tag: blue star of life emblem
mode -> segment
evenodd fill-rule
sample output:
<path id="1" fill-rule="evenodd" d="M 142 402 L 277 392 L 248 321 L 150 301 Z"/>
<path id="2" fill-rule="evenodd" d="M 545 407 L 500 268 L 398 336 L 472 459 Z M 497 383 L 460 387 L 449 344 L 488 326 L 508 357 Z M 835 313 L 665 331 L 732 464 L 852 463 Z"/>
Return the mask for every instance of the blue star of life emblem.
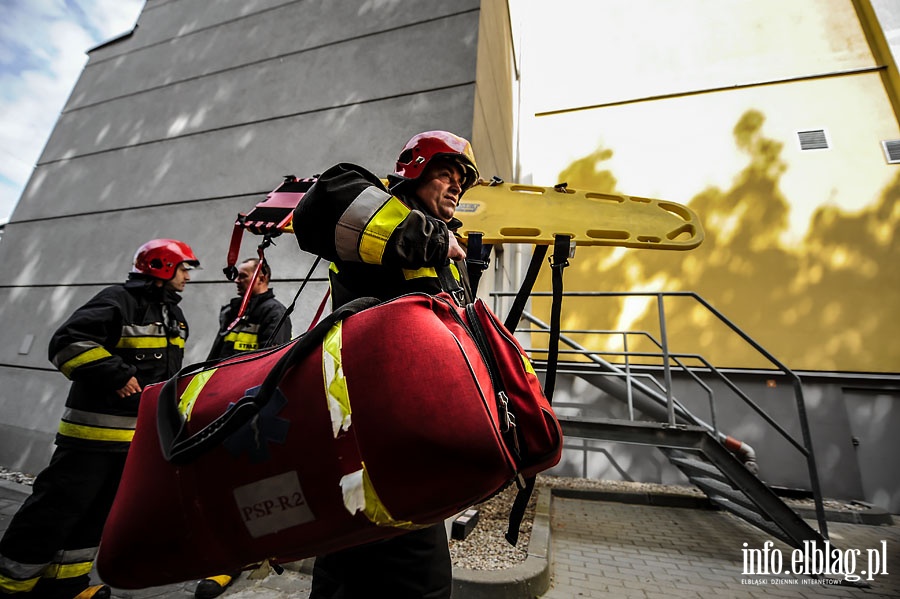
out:
<path id="1" fill-rule="evenodd" d="M 290 421 L 276 416 L 287 403 L 287 399 L 277 387 L 270 399 L 254 417 L 238 429 L 223 442 L 224 446 L 235 458 L 246 452 L 251 463 L 258 463 L 266 461 L 271 458 L 268 447 L 268 442 L 282 443 L 286 441 Z M 244 396 L 255 397 L 259 391 L 260 386 L 256 386 L 245 391 Z"/>

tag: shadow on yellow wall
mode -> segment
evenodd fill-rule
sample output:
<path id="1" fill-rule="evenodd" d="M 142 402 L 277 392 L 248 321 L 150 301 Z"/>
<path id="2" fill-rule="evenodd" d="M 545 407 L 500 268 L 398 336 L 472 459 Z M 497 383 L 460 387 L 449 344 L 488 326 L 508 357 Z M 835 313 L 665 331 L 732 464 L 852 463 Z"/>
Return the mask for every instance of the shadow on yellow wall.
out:
<path id="1" fill-rule="evenodd" d="M 579 248 L 564 276 L 566 291 L 695 291 L 790 368 L 797 370 L 868 372 L 900 372 L 900 252 L 894 235 L 900 220 L 900 177 L 856 214 L 828 205 L 815 210 L 802 244 L 790 247 L 781 240 L 787 231 L 790 200 L 780 190 L 779 181 L 787 166 L 781 157 L 782 143 L 761 136 L 764 115 L 748 110 L 734 128 L 735 143 L 750 159 L 729 189 L 707 188 L 688 203 L 700 216 L 706 231 L 705 242 L 696 250 L 681 252 L 591 247 Z M 719 367 L 768 368 L 772 365 L 690 298 L 677 297 L 665 299 L 668 338 L 673 351 L 702 354 Z M 655 298 L 566 298 L 563 305 L 563 329 L 637 329 L 660 335 Z M 597 168 L 612 156 L 612 150 L 602 149 L 571 164 L 559 177 L 573 187 L 615 193 L 616 179 L 610 171 Z M 622 336 L 572 334 L 586 348 L 614 352 L 622 349 Z M 534 313 L 545 320 L 549 312 L 548 300 L 535 300 Z M 654 349 L 629 338 L 630 351 L 650 351 Z M 544 268 L 537 289 L 549 289 L 549 272 Z"/>

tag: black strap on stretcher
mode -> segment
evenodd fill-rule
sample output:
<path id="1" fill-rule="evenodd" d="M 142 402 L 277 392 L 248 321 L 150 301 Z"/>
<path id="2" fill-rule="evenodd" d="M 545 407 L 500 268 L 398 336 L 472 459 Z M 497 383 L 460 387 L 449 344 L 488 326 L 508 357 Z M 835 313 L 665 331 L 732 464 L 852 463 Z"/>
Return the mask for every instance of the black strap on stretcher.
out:
<path id="1" fill-rule="evenodd" d="M 492 244 L 483 244 L 483 234 L 479 232 L 470 232 L 467 237 L 467 246 L 466 250 L 467 254 L 466 263 L 472 295 L 477 295 L 477 292 L 481 277 L 490 264 L 490 256 L 493 246 Z"/>
<path id="2" fill-rule="evenodd" d="M 311 278 L 322 257 L 317 256 L 300 286 L 297 291 L 292 301 L 286 309 L 270 336 L 266 341 L 265 346 L 271 346 L 272 342 L 276 337 L 280 329 L 293 311 L 299 296 Z M 318 321 L 328 296 L 328 292 L 320 305 L 316 315 L 313 320 L 313 325 Z"/>
<path id="3" fill-rule="evenodd" d="M 550 263 L 552 271 L 552 294 L 550 334 L 544 389 L 545 396 L 551 405 L 556 380 L 560 331 L 561 305 L 563 288 L 562 279 L 563 271 L 569 264 L 568 259 L 570 252 L 570 237 L 566 235 L 554 235 L 554 251 Z M 539 272 L 541 262 L 547 251 L 547 246 L 537 246 L 533 254 L 532 261 L 522 287 L 519 291 L 513 306 L 506 320 L 506 328 L 514 332 L 522 313 L 525 302 L 530 293 Z M 509 515 L 509 525 L 505 537 L 510 544 L 516 545 L 522 520 L 533 491 L 535 480 L 533 476 L 519 481 L 519 489 Z"/>
<path id="4" fill-rule="evenodd" d="M 507 329 L 514 332 L 517 327 L 525 306 L 526 302 L 532 291 L 543 262 L 548 250 L 548 246 L 544 245 L 535 246 L 530 264 L 522 284 L 507 315 L 504 325 Z"/>
<path id="5" fill-rule="evenodd" d="M 493 248 L 493 244 L 483 244 L 483 233 L 479 232 L 469 232 L 466 239 L 467 247 L 467 268 L 472 295 L 476 296 L 481 277 L 490 264 L 490 255 Z M 492 187 L 502 184 L 504 180 L 494 175 L 487 185 Z"/>

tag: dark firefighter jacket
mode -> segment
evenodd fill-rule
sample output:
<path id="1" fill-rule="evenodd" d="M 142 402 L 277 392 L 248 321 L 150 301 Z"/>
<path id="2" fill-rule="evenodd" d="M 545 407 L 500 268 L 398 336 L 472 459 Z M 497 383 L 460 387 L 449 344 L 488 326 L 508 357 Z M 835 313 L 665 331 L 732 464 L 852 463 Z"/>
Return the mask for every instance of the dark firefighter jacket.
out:
<path id="1" fill-rule="evenodd" d="M 387 300 L 412 292 L 438 293 L 446 289 L 439 276 L 450 274 L 466 293 L 466 300 L 471 300 L 465 268 L 450 265 L 448 258 L 448 229 L 453 230 L 462 224 L 455 218 L 448 224 L 418 208 L 413 195 L 403 193 L 394 185 L 389 193 L 375 175 L 353 164 L 338 164 L 322 174 L 301 200 L 293 214 L 294 231 L 301 249 L 319 255 L 332 262 L 330 273 L 333 305 L 337 307 L 355 298 L 369 296 Z M 399 597 L 450 597 L 451 561 L 443 523 L 427 528 L 408 532 L 400 536 L 317 557 L 314 568 L 313 595 L 332 598 L 387 594 Z"/>
<path id="2" fill-rule="evenodd" d="M 153 279 L 132 274 L 126 283 L 105 288 L 71 315 L 53 335 L 49 345 L 49 359 L 72 383 L 56 439 L 57 445 L 99 450 L 126 451 L 134 433 L 140 393 L 120 399 L 116 393 L 134 375 L 142 388 L 149 384 L 163 381 L 174 375 L 182 366 L 185 342 L 188 336 L 188 324 L 178 304 L 181 298 L 177 293 L 154 285 Z"/>
<path id="3" fill-rule="evenodd" d="M 411 292 L 437 293 L 448 288 L 440 282 L 441 269 L 445 269 L 471 300 L 465 268 L 459 268 L 447 259 L 448 247 L 447 231 L 457 229 L 461 224 L 455 217 L 448 224 L 420 209 L 414 195 L 401 193 L 396 185 L 390 193 L 377 176 L 359 166 L 343 162 L 325 171 L 303 197 L 293 213 L 293 228 L 300 248 L 332 262 L 330 274 L 334 307 L 355 298 L 369 296 L 387 300 Z"/>
<path id="4" fill-rule="evenodd" d="M 265 292 L 251 297 L 244 315 L 236 326 L 224 335 L 221 335 L 235 319 L 239 311 L 243 298 L 235 297 L 221 309 L 219 317 L 219 336 L 214 344 L 208 359 L 228 357 L 244 351 L 250 351 L 265 347 L 281 345 L 291 340 L 291 324 L 289 319 L 285 319 L 284 323 L 276 330 L 286 310 L 285 306 L 275 298 L 273 289 L 269 289 Z"/>

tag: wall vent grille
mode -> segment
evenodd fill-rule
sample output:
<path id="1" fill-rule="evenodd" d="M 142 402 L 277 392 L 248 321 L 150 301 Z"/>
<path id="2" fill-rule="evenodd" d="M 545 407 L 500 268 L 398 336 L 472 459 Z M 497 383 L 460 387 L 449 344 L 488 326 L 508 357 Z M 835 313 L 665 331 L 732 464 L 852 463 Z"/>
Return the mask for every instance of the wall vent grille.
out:
<path id="1" fill-rule="evenodd" d="M 883 140 L 882 144 L 886 159 L 889 164 L 900 164 L 900 139 L 896 139 L 894 140 Z"/>
<path id="2" fill-rule="evenodd" d="M 820 150 L 829 148 L 828 138 L 824 129 L 815 129 L 813 130 L 798 131 L 798 136 L 800 144 L 800 149 L 804 151 L 809 150 Z"/>

